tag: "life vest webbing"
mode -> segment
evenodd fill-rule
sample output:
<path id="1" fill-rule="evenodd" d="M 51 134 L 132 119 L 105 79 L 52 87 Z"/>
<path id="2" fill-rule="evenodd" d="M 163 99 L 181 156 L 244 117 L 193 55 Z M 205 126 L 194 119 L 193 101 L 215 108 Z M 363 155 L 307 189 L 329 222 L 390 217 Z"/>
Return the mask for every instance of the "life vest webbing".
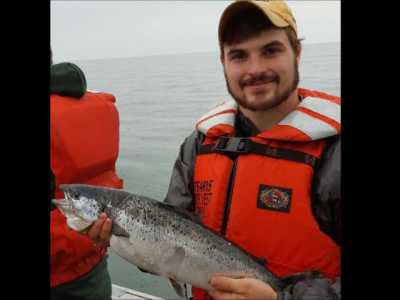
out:
<path id="1" fill-rule="evenodd" d="M 311 166 L 311 167 L 315 167 L 316 163 L 318 162 L 318 158 L 312 155 L 303 152 L 286 149 L 273 147 L 262 144 L 257 143 L 248 138 L 232 137 L 227 137 L 223 136 L 218 139 L 217 144 L 200 145 L 198 155 L 202 155 L 212 153 L 218 153 L 225 154 L 229 156 L 229 154 L 245 154 L 252 153 L 271 157 L 280 159 L 284 159 L 297 162 L 304 163 Z"/>

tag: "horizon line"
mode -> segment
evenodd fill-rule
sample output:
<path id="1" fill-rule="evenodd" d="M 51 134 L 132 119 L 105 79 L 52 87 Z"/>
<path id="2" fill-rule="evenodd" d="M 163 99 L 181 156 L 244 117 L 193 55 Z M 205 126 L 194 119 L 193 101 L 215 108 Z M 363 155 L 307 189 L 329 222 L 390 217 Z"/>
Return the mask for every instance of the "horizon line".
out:
<path id="1" fill-rule="evenodd" d="M 102 60 L 106 60 L 127 59 L 135 58 L 154 57 L 168 56 L 181 55 L 197 54 L 214 53 L 218 53 L 218 51 L 195 51 L 193 52 L 169 53 L 152 54 L 148 55 L 143 55 L 125 56 L 111 57 L 89 58 L 84 58 L 72 59 L 62 60 L 54 62 L 55 63 L 59 63 L 69 61 L 87 61 Z M 307 45 L 326 44 L 339 44 L 342 42 L 340 41 L 331 41 L 327 42 L 312 42 L 308 43 L 304 42 L 303 45 Z"/>

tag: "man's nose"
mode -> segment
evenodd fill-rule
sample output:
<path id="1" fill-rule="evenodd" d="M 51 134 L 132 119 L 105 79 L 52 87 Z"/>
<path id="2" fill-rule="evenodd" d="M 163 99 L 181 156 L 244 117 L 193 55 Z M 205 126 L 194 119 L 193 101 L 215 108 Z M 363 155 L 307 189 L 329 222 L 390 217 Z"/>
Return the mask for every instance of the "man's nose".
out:
<path id="1" fill-rule="evenodd" d="M 253 76 L 258 76 L 258 75 L 263 73 L 266 71 L 261 59 L 259 56 L 251 56 L 248 61 L 247 70 L 248 75 Z"/>

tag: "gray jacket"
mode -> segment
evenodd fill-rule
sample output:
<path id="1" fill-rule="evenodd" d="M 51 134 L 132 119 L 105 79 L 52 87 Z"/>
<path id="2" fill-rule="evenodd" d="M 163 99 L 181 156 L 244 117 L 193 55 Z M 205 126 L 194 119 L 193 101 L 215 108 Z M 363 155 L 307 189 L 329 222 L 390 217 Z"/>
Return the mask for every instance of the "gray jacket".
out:
<path id="1" fill-rule="evenodd" d="M 328 141 L 328 145 L 319 163 L 315 168 L 312 189 L 312 210 L 321 230 L 331 237 L 339 246 L 341 243 L 341 230 L 340 213 L 341 191 L 340 168 L 341 144 L 340 135 L 332 138 Z M 199 148 L 205 137 L 202 133 L 195 131 L 186 138 L 182 144 L 172 172 L 168 192 L 164 201 L 173 205 L 186 209 L 190 211 L 194 211 L 193 183 L 194 169 L 194 164 Z M 335 300 L 340 299 L 340 278 L 333 282 L 321 277 L 305 276 L 294 280 L 288 278 L 288 284 L 284 291 L 278 293 L 278 300 Z M 236 135 L 243 137 L 253 136 L 259 132 L 252 123 L 246 118 L 242 114 L 238 114 L 235 123 Z"/>

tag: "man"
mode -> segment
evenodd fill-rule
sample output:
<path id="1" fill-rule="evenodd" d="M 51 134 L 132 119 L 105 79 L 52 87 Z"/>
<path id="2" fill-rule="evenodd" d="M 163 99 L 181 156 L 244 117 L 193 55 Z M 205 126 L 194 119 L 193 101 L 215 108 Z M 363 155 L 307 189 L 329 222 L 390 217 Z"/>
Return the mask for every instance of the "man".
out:
<path id="1" fill-rule="evenodd" d="M 222 63 L 228 90 L 234 100 L 223 103 L 199 119 L 194 132 L 183 143 L 172 173 L 169 189 L 165 201 L 192 211 L 199 215 L 204 225 L 220 233 L 266 263 L 266 267 L 275 274 L 286 279 L 287 287 L 282 291 L 274 291 L 268 284 L 252 278 L 232 278 L 217 276 L 210 279 L 213 290 L 208 293 L 194 287 L 193 296 L 196 300 L 212 298 L 216 300 L 243 299 L 287 300 L 292 299 L 340 299 L 340 99 L 325 93 L 298 88 L 299 77 L 298 70 L 302 47 L 298 38 L 296 21 L 289 7 L 282 1 L 237 1 L 228 6 L 221 17 L 218 30 Z M 103 223 L 105 216 L 93 225 L 88 235 L 98 242 L 107 241 L 111 226 Z"/>
<path id="2" fill-rule="evenodd" d="M 59 185 L 65 183 L 84 183 L 118 188 L 122 188 L 122 181 L 115 172 L 115 165 L 118 154 L 119 142 L 119 128 L 118 113 L 114 103 L 116 99 L 111 94 L 101 93 L 94 93 L 86 91 L 86 81 L 83 71 L 73 63 L 60 63 L 51 65 L 51 84 L 50 88 L 51 114 L 51 198 L 59 199 L 64 197 Z M 69 300 L 111 300 L 111 280 L 107 269 L 106 250 L 104 246 L 95 244 L 85 235 L 80 234 L 68 228 L 65 216 L 52 204 L 51 209 L 51 262 L 50 291 L 52 300 L 64 299 Z"/>

